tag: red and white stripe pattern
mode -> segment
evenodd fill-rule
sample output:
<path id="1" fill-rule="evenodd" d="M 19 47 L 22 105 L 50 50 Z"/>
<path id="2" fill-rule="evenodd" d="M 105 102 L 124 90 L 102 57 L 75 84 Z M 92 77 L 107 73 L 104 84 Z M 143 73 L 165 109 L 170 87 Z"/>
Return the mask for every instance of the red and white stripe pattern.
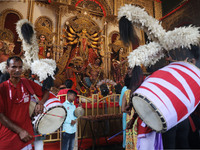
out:
<path id="1" fill-rule="evenodd" d="M 167 131 L 171 128 L 188 117 L 194 110 L 198 104 L 200 100 L 200 70 L 195 66 L 189 63 L 185 62 L 174 62 L 163 68 L 155 72 L 143 82 L 143 84 L 134 92 L 145 96 L 148 100 L 152 102 L 163 116 L 167 124 Z"/>
<path id="2" fill-rule="evenodd" d="M 62 104 L 58 98 L 51 92 L 49 92 L 49 99 L 45 102 L 44 106 L 46 110 L 47 108 L 47 110 L 55 106 L 62 106 Z"/>

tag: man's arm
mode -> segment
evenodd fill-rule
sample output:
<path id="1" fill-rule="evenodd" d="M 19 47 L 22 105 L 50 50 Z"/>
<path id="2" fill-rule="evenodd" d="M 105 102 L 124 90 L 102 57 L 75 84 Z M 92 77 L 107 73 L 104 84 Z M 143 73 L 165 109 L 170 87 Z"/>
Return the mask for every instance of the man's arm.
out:
<path id="1" fill-rule="evenodd" d="M 3 125 L 12 131 L 18 134 L 20 138 L 23 142 L 27 142 L 33 138 L 27 131 L 21 128 L 15 124 L 8 118 L 2 113 L 0 113 L 0 121 L 2 125 Z"/>
<path id="2" fill-rule="evenodd" d="M 49 98 L 49 91 L 45 90 L 42 98 L 38 103 L 35 108 L 35 114 L 37 115 L 43 113 L 44 105 L 44 104 Z"/>

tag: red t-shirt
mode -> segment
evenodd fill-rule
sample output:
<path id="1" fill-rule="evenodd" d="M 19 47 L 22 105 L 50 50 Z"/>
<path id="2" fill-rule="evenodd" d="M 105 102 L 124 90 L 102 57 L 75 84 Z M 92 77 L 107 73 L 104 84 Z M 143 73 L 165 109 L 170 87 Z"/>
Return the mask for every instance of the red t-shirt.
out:
<path id="1" fill-rule="evenodd" d="M 68 90 L 70 90 L 70 89 L 63 89 L 58 92 L 57 97 L 59 97 L 59 95 L 63 95 L 63 96 L 60 96 L 60 101 L 61 103 L 64 103 L 66 99 L 66 97 L 65 94 L 67 94 Z M 64 95 L 63 94 L 64 94 Z"/>
<path id="2" fill-rule="evenodd" d="M 2 113 L 7 117 L 13 122 L 25 130 L 31 135 L 34 135 L 33 128 L 29 114 L 30 95 L 28 91 L 21 81 L 18 83 L 16 87 L 14 87 L 12 83 L 8 80 L 0 84 L 0 113 Z M 0 123 L 0 150 L 19 150 L 26 146 L 34 141 L 34 138 L 26 143 L 20 140 L 20 137 L 15 133 L 9 129 L 4 126 Z M 28 80 L 30 85 L 33 89 L 35 93 L 38 96 L 43 96 L 42 87 L 30 80 Z"/>

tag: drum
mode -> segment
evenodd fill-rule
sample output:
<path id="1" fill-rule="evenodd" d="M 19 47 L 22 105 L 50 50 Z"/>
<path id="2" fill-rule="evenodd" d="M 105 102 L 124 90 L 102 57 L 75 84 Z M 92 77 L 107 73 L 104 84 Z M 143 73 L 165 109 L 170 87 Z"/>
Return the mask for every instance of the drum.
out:
<path id="1" fill-rule="evenodd" d="M 77 107 L 74 112 L 74 115 L 78 118 L 84 115 L 84 109 L 81 107 Z"/>
<path id="2" fill-rule="evenodd" d="M 34 128 L 39 134 L 43 134 L 52 133 L 56 131 L 56 130 L 60 128 L 60 127 L 64 122 L 66 118 L 67 114 L 67 113 L 66 109 L 62 105 L 59 100 L 60 99 L 54 98 L 50 98 L 52 99 L 47 100 L 44 105 L 44 110 L 42 114 L 38 114 L 40 115 L 34 117 L 34 121 L 32 122 L 34 126 Z"/>
<path id="3" fill-rule="evenodd" d="M 200 70 L 194 65 L 187 62 L 174 62 L 163 68 L 155 72 L 145 80 L 142 84 L 134 93 L 132 100 L 134 109 L 138 114 L 141 119 L 151 128 L 156 131 L 160 132 L 164 132 L 168 130 L 176 125 L 185 119 L 194 111 L 200 100 Z"/>

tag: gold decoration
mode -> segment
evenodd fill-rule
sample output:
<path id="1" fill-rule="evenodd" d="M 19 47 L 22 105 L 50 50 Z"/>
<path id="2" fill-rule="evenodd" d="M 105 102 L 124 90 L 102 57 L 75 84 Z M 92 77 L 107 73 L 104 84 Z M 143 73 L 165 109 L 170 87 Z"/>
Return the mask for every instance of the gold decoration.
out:
<path id="1" fill-rule="evenodd" d="M 1 15 L 0 25 L 0 29 L 1 27 L 3 30 L 4 26 L 6 17 L 8 14 L 12 14 L 12 13 L 17 15 L 19 18 L 19 20 L 23 18 L 23 16 L 18 10 L 14 9 L 6 9 L 1 12 L 2 17 Z"/>
<path id="2" fill-rule="evenodd" d="M 14 35 L 12 31 L 8 29 L 2 29 L 4 30 L 0 29 L 0 40 L 6 41 L 12 43 L 14 42 Z"/>

